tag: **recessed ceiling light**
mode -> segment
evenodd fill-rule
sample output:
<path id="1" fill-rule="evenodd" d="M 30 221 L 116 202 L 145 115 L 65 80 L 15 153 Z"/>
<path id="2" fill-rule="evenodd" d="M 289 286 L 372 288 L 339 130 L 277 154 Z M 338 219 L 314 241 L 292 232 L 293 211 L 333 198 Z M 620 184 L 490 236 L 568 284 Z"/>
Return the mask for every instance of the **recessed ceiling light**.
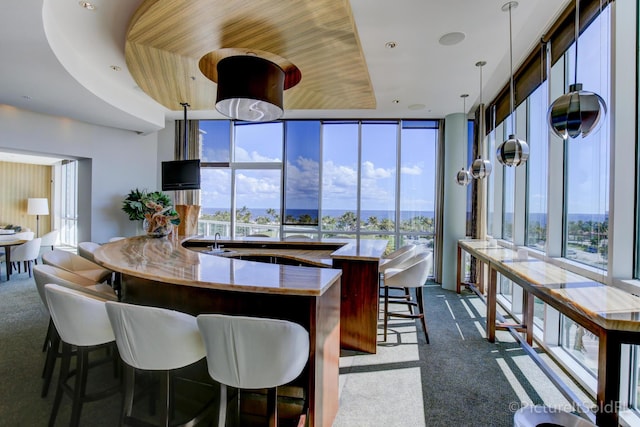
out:
<path id="1" fill-rule="evenodd" d="M 389 49 L 393 49 L 397 47 L 397 43 L 394 41 L 390 41 L 385 44 L 385 47 Z"/>
<path id="2" fill-rule="evenodd" d="M 96 6 L 93 4 L 87 1 L 79 1 L 79 5 L 84 8 L 91 11 L 96 10 Z"/>
<path id="3" fill-rule="evenodd" d="M 121 71 L 121 67 L 116 65 L 111 65 L 110 68 L 114 71 Z"/>
<path id="4" fill-rule="evenodd" d="M 408 109 L 413 110 L 421 110 L 425 108 L 426 106 L 425 104 L 421 104 L 417 103 L 419 104 L 412 104 L 408 106 Z"/>
<path id="5" fill-rule="evenodd" d="M 457 44 L 461 42 L 465 39 L 466 35 L 464 33 L 460 32 L 453 32 L 445 34 L 444 35 L 440 37 L 439 42 L 440 44 L 445 46 L 449 46 Z"/>

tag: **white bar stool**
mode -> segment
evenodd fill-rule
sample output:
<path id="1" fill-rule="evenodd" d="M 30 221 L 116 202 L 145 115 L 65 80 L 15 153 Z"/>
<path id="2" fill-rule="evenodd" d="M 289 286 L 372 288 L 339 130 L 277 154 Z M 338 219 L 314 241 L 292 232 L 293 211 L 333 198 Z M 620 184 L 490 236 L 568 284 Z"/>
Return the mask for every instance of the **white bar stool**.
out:
<path id="1" fill-rule="evenodd" d="M 273 319 L 215 314 L 205 314 L 197 316 L 197 322 L 206 346 L 207 364 L 210 376 L 221 384 L 218 427 L 225 427 L 227 403 L 227 386 L 243 389 L 268 389 L 267 400 L 267 417 L 270 427 L 277 427 L 277 387 L 289 383 L 298 377 L 306 365 L 309 355 L 309 334 L 302 326 L 289 321 Z"/>
<path id="2" fill-rule="evenodd" d="M 138 425 L 142 422 L 132 415 L 134 396 L 136 370 L 156 373 L 160 378 L 161 384 L 160 388 L 162 405 L 159 425 L 170 426 L 174 409 L 174 399 L 173 374 L 175 370 L 186 367 L 204 359 L 206 352 L 198 328 L 195 317 L 185 313 L 162 308 L 129 304 L 111 301 L 106 303 L 106 310 L 112 326 L 120 355 L 125 364 L 125 391 L 121 416 L 121 425 Z M 207 417 L 216 409 L 213 403 L 216 399 L 212 397 L 192 419 L 177 425 L 192 426 L 197 424 Z M 211 388 L 213 384 L 200 383 Z"/>
<path id="3" fill-rule="evenodd" d="M 53 284 L 45 284 L 45 291 L 47 304 L 55 327 L 59 334 L 62 341 L 62 360 L 55 398 L 48 426 L 53 426 L 59 409 L 63 393 L 69 394 L 73 401 L 70 426 L 78 426 L 83 403 L 93 401 L 107 397 L 119 391 L 120 387 L 119 381 L 113 386 L 91 394 L 86 393 L 87 376 L 89 368 L 98 364 L 92 361 L 90 366 L 88 358 L 89 352 L 96 349 L 104 348 L 114 342 L 115 338 L 105 310 L 105 302 L 72 289 Z M 70 371 L 70 362 L 72 355 L 72 345 L 75 349 L 76 363 L 76 370 Z M 71 376 L 75 376 L 75 384 L 72 388 L 67 383 Z M 102 361 L 112 361 L 112 358 L 107 358 Z"/>
<path id="4" fill-rule="evenodd" d="M 393 317 L 397 317 L 413 319 L 420 319 L 422 324 L 427 345 L 429 343 L 429 337 L 424 312 L 422 288 L 425 284 L 432 265 L 432 253 L 428 252 L 423 252 L 414 256 L 407 261 L 402 269 L 390 269 L 385 272 L 383 286 L 384 284 L 384 341 L 387 341 L 388 318 Z M 389 311 L 389 305 L 390 299 L 389 288 L 406 288 L 409 295 L 408 288 L 416 288 L 416 301 L 391 300 L 390 302 L 406 304 L 410 306 L 417 305 L 419 313 L 415 314 L 410 310 L 409 314 Z"/>

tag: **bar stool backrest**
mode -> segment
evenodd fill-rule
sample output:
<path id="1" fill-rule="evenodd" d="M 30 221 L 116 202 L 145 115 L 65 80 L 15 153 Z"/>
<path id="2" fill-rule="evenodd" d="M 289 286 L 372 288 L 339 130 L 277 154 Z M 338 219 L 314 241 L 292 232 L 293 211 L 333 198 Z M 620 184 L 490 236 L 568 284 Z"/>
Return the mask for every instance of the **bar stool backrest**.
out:
<path id="1" fill-rule="evenodd" d="M 105 309 L 105 301 L 65 287 L 54 284 L 45 284 L 45 292 L 47 305 L 56 328 L 62 340 L 69 344 L 79 346 L 94 346 L 114 341 L 115 337 Z"/>
<path id="2" fill-rule="evenodd" d="M 197 317 L 197 321 L 206 346 L 208 371 L 211 377 L 222 384 L 243 389 L 273 388 L 290 382 L 300 375 L 307 362 L 309 355 L 309 333 L 300 325 L 289 321 L 273 319 L 215 314 L 204 314 Z"/>
<path id="3" fill-rule="evenodd" d="M 77 251 L 78 255 L 93 262 L 96 262 L 94 257 L 93 252 L 101 246 L 97 243 L 93 242 L 86 241 L 88 242 L 82 242 L 78 243 Z"/>
<path id="4" fill-rule="evenodd" d="M 123 361 L 128 365 L 140 370 L 171 370 L 187 366 L 204 358 L 206 353 L 198 328 L 195 317 L 185 313 L 162 308 L 114 302 L 107 302 L 106 309 L 114 331 L 119 352 Z"/>

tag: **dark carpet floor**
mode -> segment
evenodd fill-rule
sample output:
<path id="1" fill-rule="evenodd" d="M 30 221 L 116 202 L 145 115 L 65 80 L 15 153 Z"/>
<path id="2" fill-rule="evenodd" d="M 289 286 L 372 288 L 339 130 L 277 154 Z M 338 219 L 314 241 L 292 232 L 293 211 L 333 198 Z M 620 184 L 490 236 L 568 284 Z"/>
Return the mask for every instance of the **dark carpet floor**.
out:
<path id="1" fill-rule="evenodd" d="M 495 345 L 484 340 L 484 304 L 468 290 L 460 296 L 435 285 L 425 288 L 425 302 L 431 343 L 427 346 L 421 327 L 412 320 L 400 319 L 391 321 L 387 343 L 383 342 L 381 328 L 377 355 L 370 355 L 344 351 L 340 360 L 340 408 L 333 427 L 399 426 L 512 426 L 515 409 L 528 404 L 569 405 L 507 333 L 500 333 Z M 48 315 L 39 298 L 33 280 L 23 273 L 0 285 L 0 426 L 46 426 L 49 416 L 55 391 L 53 385 L 46 399 L 39 397 L 42 383 L 41 374 L 45 354 L 41 350 L 48 323 Z M 86 404 L 82 413 L 81 426 L 117 426 L 120 396 L 116 395 L 108 399 Z M 70 400 L 65 397 L 55 426 L 67 426 L 70 415 Z M 113 380 L 112 370 L 107 366 L 96 371 L 94 382 L 102 384 Z"/>

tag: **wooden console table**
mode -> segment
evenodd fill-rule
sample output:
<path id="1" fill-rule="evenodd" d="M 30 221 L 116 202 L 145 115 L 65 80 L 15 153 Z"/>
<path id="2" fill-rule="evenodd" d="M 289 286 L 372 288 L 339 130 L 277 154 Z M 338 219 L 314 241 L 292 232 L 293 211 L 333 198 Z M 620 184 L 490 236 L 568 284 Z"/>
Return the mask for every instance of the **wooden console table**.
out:
<path id="1" fill-rule="evenodd" d="M 494 342 L 496 328 L 514 327 L 525 333 L 527 342 L 531 345 L 533 334 L 533 298 L 538 298 L 599 337 L 596 422 L 598 426 L 618 426 L 618 414 L 620 403 L 621 349 L 622 344 L 640 344 L 640 298 L 622 290 L 592 280 L 569 271 L 557 265 L 533 257 L 519 258 L 516 251 L 481 240 L 459 240 L 458 245 L 458 280 L 457 289 L 464 285 L 461 280 L 463 264 L 463 252 L 468 253 L 488 268 L 487 305 L 487 340 Z M 497 276 L 498 272 L 522 288 L 524 297 L 523 322 L 518 325 L 496 325 L 497 295 Z"/>
<path id="2" fill-rule="evenodd" d="M 184 248 L 177 238 L 152 238 L 140 236 L 120 240 L 102 245 L 95 253 L 96 262 L 121 274 L 121 299 L 126 302 L 169 308 L 196 315 L 203 313 L 219 313 L 284 319 L 299 323 L 308 330 L 310 335 L 309 362 L 300 377 L 294 381 L 306 390 L 309 413 L 309 426 L 331 427 L 338 409 L 340 337 L 340 270 L 332 269 L 270 264 L 213 256 Z"/>

